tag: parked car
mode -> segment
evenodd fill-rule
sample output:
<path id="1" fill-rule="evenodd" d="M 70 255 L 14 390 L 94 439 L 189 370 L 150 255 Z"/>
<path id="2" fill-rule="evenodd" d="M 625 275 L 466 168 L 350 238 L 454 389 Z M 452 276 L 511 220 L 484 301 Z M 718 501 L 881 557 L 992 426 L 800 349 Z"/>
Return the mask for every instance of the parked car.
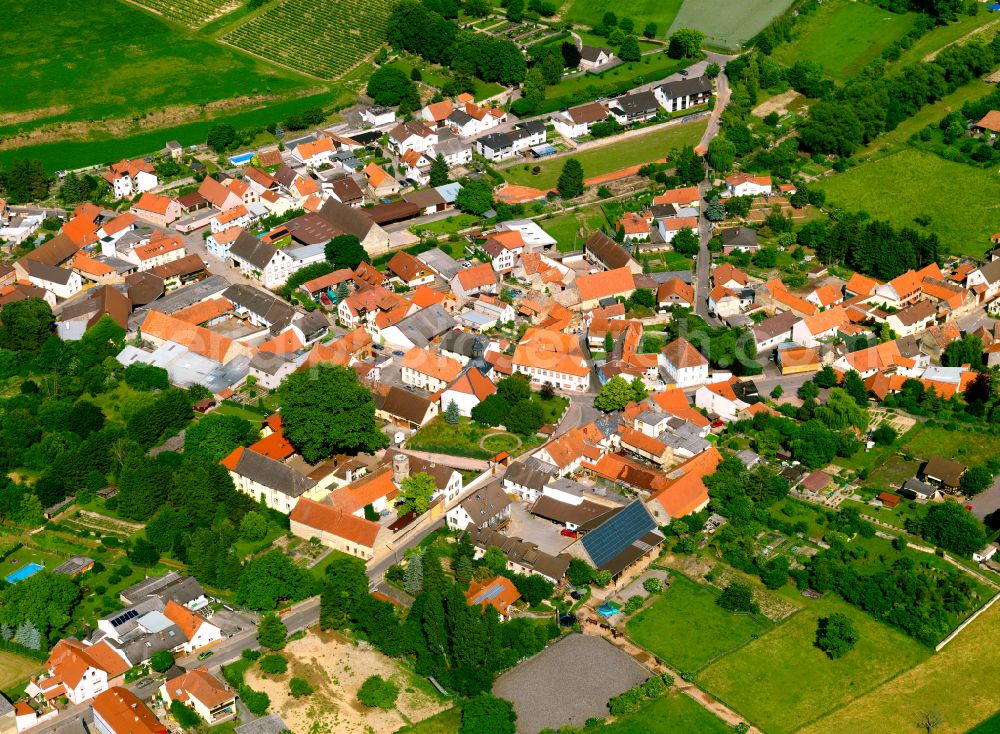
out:
<path id="1" fill-rule="evenodd" d="M 204 651 L 198 655 L 198 659 L 203 660 L 214 655 L 214 651 Z"/>
<path id="2" fill-rule="evenodd" d="M 681 69 L 678 73 L 682 76 L 688 76 L 689 74 L 689 70 L 687 69 Z"/>
<path id="3" fill-rule="evenodd" d="M 332 301 L 326 293 L 320 295 L 320 300 L 323 305 L 329 307 L 333 305 Z"/>
<path id="4" fill-rule="evenodd" d="M 401 357 L 405 356 L 405 353 L 401 350 L 393 350 L 392 353 L 394 356 Z"/>
<path id="5" fill-rule="evenodd" d="M 563 528 L 560 532 L 561 535 L 566 537 L 573 538 L 577 538 L 579 534 L 577 531 L 571 530 L 567 528 Z"/>
<path id="6" fill-rule="evenodd" d="M 143 688 L 153 683 L 153 679 L 148 677 L 141 679 L 136 683 L 137 688 Z"/>

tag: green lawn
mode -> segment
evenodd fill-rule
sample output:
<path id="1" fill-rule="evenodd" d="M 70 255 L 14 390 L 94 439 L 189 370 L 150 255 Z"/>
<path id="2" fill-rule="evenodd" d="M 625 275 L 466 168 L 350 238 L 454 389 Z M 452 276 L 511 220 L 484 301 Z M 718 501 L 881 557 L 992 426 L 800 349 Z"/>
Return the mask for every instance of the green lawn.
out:
<path id="1" fill-rule="evenodd" d="M 641 34 L 647 22 L 651 21 L 657 24 L 657 37 L 664 37 L 685 0 L 640 0 L 623 5 L 613 0 L 575 0 L 566 15 L 567 19 L 578 24 L 592 26 L 601 23 L 605 12 L 609 10 L 617 14 L 619 18 L 627 16 L 635 20 L 635 31 Z"/>
<path id="2" fill-rule="evenodd" d="M 666 157 L 673 150 L 698 143 L 707 124 L 704 119 L 692 122 L 673 125 L 640 135 L 571 155 L 583 165 L 585 179 Z M 512 183 L 544 189 L 554 188 L 568 155 L 538 163 L 541 172 L 537 176 L 532 173 L 533 166 L 514 166 L 503 171 L 505 178 Z"/>
<path id="3" fill-rule="evenodd" d="M 731 733 L 733 729 L 686 695 L 681 693 L 673 692 L 663 696 L 637 711 L 622 717 L 611 723 L 586 730 L 598 734 L 722 734 Z"/>
<path id="4" fill-rule="evenodd" d="M 64 0 L 13 0 L 5 6 L 6 15 L 19 21 L 0 25 L 0 42 L 4 49 L 0 70 L 4 80 L 4 114 L 0 119 L 0 136 L 33 129 L 52 123 L 77 123 L 58 133 L 60 139 L 80 139 L 99 129 L 104 137 L 121 137 L 155 127 L 165 128 L 187 120 L 205 119 L 201 105 L 227 100 L 223 108 L 234 111 L 249 106 L 240 97 L 271 97 L 263 104 L 271 104 L 310 84 L 305 78 L 233 50 L 178 25 L 174 25 L 121 1 L 94 0 L 85 4 Z M 159 150 L 170 136 L 157 135 L 158 143 L 147 150 Z M 147 126 L 139 125 L 149 114 L 162 116 Z M 88 125 L 103 120 L 116 120 L 115 125 Z"/>
<path id="5" fill-rule="evenodd" d="M 5 559 L 0 566 L 0 579 L 5 578 L 10 574 L 29 564 L 34 563 L 40 565 L 49 570 L 53 569 L 66 559 L 53 554 L 31 548 L 23 547 Z"/>
<path id="6" fill-rule="evenodd" d="M 480 446 L 480 440 L 497 431 L 463 417 L 457 425 L 449 425 L 442 416 L 438 416 L 421 428 L 407 442 L 407 448 L 417 450 L 478 459 L 488 459 L 495 455 L 496 451 L 485 449 Z M 521 447 L 510 451 L 514 456 L 542 444 L 542 440 L 535 436 L 522 437 Z M 510 440 L 504 439 L 505 444 Z M 501 451 L 510 449 L 500 448 Z"/>
<path id="7" fill-rule="evenodd" d="M 876 217 L 887 219 L 897 226 L 914 227 L 914 217 L 926 216 L 931 219 L 930 231 L 936 232 L 945 246 L 954 254 L 981 256 L 989 244 L 989 236 L 1000 230 L 1000 177 L 995 170 L 984 170 L 944 160 L 932 154 L 911 150 L 905 151 L 861 165 L 825 180 L 817 184 L 826 191 L 828 204 L 867 211 Z M 929 182 L 933 182 L 933 196 L 929 195 Z"/>
<path id="8" fill-rule="evenodd" d="M 456 233 L 461 230 L 474 226 L 481 221 L 480 217 L 470 214 L 461 213 L 447 218 L 411 227 L 411 231 L 418 235 L 423 232 L 428 232 L 437 235 L 442 235 Z"/>
<path id="9" fill-rule="evenodd" d="M 552 111 L 598 98 L 624 92 L 633 87 L 662 79 L 690 65 L 692 61 L 688 59 L 672 59 L 664 53 L 643 56 L 641 61 L 621 64 L 599 74 L 587 73 L 562 79 L 558 85 L 548 90 L 546 99 L 537 110 L 539 113 Z"/>
<path id="10" fill-rule="evenodd" d="M 697 679 L 701 686 L 770 734 L 789 734 L 858 698 L 877 686 L 929 657 L 932 652 L 910 638 L 878 622 L 829 593 L 810 605 L 764 636 L 708 667 Z M 819 619 L 834 612 L 846 614 L 854 622 L 860 638 L 855 647 L 841 659 L 831 660 L 813 644 Z"/>
<path id="11" fill-rule="evenodd" d="M 914 24 L 918 16 L 914 13 L 902 15 L 877 8 L 873 5 L 845 0 L 834 0 L 822 4 L 812 13 L 801 18 L 795 28 L 795 37 L 792 42 L 782 45 L 773 52 L 773 59 L 790 66 L 797 61 L 812 61 L 822 65 L 826 74 L 840 82 L 855 76 L 865 66 L 880 55 L 883 50 L 904 35 Z"/>
<path id="12" fill-rule="evenodd" d="M 461 710 L 459 706 L 442 712 L 425 720 L 403 727 L 395 734 L 452 734 L 458 731 L 461 725 Z"/>
<path id="13" fill-rule="evenodd" d="M 908 49 L 903 52 L 898 60 L 892 64 L 899 68 L 922 60 L 929 55 L 973 32 L 978 28 L 989 25 L 992 31 L 996 31 L 1000 18 L 994 13 L 983 12 L 985 8 L 979 8 L 980 12 L 976 16 L 960 15 L 958 21 L 936 27 L 919 39 Z"/>
<path id="14" fill-rule="evenodd" d="M 998 444 L 996 438 L 992 436 L 973 432 L 950 431 L 940 426 L 924 426 L 919 430 L 908 434 L 903 445 L 905 450 L 918 459 L 926 460 L 935 454 L 970 465 L 980 464 L 997 456 Z"/>
<path id="15" fill-rule="evenodd" d="M 243 407 L 225 403 L 221 403 L 214 411 L 224 415 L 230 415 L 244 418 L 252 423 L 259 424 L 265 420 L 266 416 L 257 412 L 249 410 Z"/>
<path id="16" fill-rule="evenodd" d="M 583 208 L 570 213 L 539 221 L 544 230 L 557 240 L 558 248 L 562 251 L 570 251 L 582 248 L 584 242 L 592 231 L 606 226 L 608 222 L 602 208 L 597 206 Z"/>
<path id="17" fill-rule="evenodd" d="M 656 601 L 628 621 L 627 630 L 630 637 L 680 671 L 697 671 L 714 659 L 766 632 L 768 628 L 748 616 L 731 614 L 716 604 L 717 595 L 707 587 L 699 585 L 679 574 L 673 573 L 669 586 Z"/>
<path id="18" fill-rule="evenodd" d="M 790 0 L 744 0 L 736 4 L 730 0 L 685 0 L 670 29 L 671 32 L 681 28 L 694 28 L 705 33 L 705 44 L 731 49 L 738 49 L 741 44 L 754 36 L 766 27 L 773 19 L 785 11 L 792 4 Z"/>
<path id="19" fill-rule="evenodd" d="M 967 734 L 1000 734 L 1000 713 L 997 713 L 973 728 Z"/>

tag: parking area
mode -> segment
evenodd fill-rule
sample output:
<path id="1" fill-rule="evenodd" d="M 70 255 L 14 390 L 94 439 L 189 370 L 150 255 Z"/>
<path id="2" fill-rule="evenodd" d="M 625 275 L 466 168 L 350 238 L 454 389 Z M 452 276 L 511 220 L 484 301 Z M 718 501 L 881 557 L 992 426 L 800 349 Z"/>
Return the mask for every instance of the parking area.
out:
<path id="1" fill-rule="evenodd" d="M 212 615 L 210 619 L 212 624 L 220 628 L 227 638 L 246 630 L 252 629 L 256 627 L 256 622 L 249 614 L 243 614 L 223 608 L 219 608 Z"/>
<path id="2" fill-rule="evenodd" d="M 535 544 L 541 550 L 552 555 L 558 555 L 576 540 L 560 534 L 561 527 L 547 520 L 536 517 L 530 513 L 526 504 L 519 501 L 513 501 L 511 507 L 511 522 L 507 534 Z"/>

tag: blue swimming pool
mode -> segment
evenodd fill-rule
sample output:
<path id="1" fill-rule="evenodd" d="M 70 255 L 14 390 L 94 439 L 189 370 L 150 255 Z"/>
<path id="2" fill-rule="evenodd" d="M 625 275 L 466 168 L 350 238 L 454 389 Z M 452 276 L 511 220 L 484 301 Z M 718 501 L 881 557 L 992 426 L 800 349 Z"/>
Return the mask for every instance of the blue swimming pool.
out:
<path id="1" fill-rule="evenodd" d="M 255 153 L 251 152 L 247 152 L 229 158 L 230 163 L 234 165 L 241 165 L 249 162 L 254 157 Z"/>
<path id="2" fill-rule="evenodd" d="M 13 584 L 30 577 L 39 571 L 43 569 L 43 566 L 35 563 L 29 563 L 8 575 L 5 579 L 7 582 Z"/>

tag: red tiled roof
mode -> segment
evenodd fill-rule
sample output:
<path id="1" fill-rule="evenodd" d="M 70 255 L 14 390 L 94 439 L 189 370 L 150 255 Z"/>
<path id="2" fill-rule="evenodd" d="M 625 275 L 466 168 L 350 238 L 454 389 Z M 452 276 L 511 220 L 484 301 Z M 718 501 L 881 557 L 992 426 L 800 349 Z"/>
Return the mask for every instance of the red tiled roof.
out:
<path id="1" fill-rule="evenodd" d="M 348 513 L 341 509 L 317 502 L 301 496 L 289 516 L 290 520 L 368 548 L 373 548 L 380 528 L 378 524 Z"/>

